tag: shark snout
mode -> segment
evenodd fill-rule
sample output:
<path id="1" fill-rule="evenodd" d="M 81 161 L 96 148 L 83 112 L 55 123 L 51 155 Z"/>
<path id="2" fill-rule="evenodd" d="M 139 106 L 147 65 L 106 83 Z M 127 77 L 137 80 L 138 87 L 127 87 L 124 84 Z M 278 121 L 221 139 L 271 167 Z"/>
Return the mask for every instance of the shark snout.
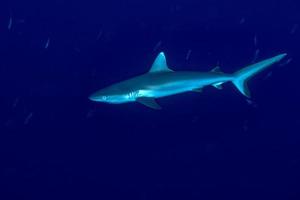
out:
<path id="1" fill-rule="evenodd" d="M 91 94 L 88 98 L 92 101 L 102 102 L 106 102 L 108 99 L 108 95 L 107 95 L 101 91 L 97 91 L 97 92 Z"/>
<path id="2" fill-rule="evenodd" d="M 90 99 L 88 100 L 94 101 L 98 101 L 99 99 L 99 95 L 98 95 L 95 93 L 91 94 L 88 98 Z"/>

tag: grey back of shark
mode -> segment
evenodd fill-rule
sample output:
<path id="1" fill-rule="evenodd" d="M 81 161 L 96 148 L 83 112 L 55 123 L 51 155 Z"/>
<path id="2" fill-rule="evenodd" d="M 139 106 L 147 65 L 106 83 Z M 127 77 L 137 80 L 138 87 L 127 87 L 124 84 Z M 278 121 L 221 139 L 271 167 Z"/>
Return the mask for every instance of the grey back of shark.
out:
<path id="1" fill-rule="evenodd" d="M 149 72 L 139 76 L 134 77 L 130 79 L 116 83 L 110 86 L 100 90 L 92 94 L 89 99 L 93 101 L 115 104 L 118 104 L 132 102 L 137 102 L 154 109 L 159 109 L 161 108 L 154 99 L 177 94 L 192 91 L 200 92 L 203 87 L 211 85 L 218 89 L 222 89 L 222 84 L 229 81 L 232 82 L 241 93 L 248 98 L 250 98 L 250 93 L 247 84 L 248 80 L 256 74 L 284 58 L 288 54 L 281 54 L 246 67 L 232 74 L 226 74 L 220 71 L 219 66 L 208 72 L 177 71 L 172 70 L 168 67 L 164 53 L 162 51 L 155 60 Z"/>

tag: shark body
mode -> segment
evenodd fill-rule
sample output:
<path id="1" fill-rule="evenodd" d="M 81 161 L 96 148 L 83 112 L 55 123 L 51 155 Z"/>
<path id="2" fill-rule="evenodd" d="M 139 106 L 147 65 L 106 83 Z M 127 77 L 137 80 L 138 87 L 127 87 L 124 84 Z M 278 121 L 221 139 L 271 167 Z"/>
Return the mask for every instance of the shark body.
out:
<path id="1" fill-rule="evenodd" d="M 281 54 L 246 67 L 232 74 L 226 74 L 220 71 L 219 66 L 208 72 L 177 71 L 172 70 L 167 66 L 166 57 L 162 51 L 155 60 L 149 72 L 112 85 L 102 89 L 92 94 L 89 99 L 93 101 L 115 104 L 118 104 L 132 102 L 137 102 L 154 109 L 158 109 L 162 108 L 157 103 L 155 99 L 168 96 L 191 91 L 200 92 L 202 88 L 211 85 L 221 90 L 223 83 L 231 81 L 244 96 L 250 98 L 250 93 L 247 86 L 247 81 L 256 74 L 266 68 L 283 59 L 288 54 Z"/>

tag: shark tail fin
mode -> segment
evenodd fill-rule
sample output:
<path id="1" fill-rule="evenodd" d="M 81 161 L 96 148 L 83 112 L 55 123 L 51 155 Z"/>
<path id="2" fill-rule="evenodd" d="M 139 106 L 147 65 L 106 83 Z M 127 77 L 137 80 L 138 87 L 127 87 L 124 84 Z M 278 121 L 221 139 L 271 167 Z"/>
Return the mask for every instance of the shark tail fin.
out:
<path id="1" fill-rule="evenodd" d="M 232 81 L 233 83 L 240 92 L 245 96 L 249 98 L 250 98 L 250 92 L 247 85 L 248 80 L 258 73 L 277 62 L 278 62 L 284 58 L 287 54 L 280 54 L 280 55 L 267 59 L 257 63 L 253 64 L 242 69 L 238 71 L 233 74 L 233 79 Z"/>

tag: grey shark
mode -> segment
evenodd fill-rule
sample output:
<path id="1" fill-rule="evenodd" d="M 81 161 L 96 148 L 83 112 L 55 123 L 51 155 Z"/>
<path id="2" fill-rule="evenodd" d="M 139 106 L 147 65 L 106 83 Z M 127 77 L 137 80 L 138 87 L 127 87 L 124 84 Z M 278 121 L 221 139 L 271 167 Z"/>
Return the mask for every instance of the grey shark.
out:
<path id="1" fill-rule="evenodd" d="M 115 104 L 119 104 L 131 102 L 137 102 L 154 109 L 162 109 L 155 100 L 155 99 L 181 93 L 194 91 L 197 92 L 201 92 L 202 88 L 209 86 L 213 86 L 218 89 L 222 89 L 222 84 L 228 82 L 232 82 L 241 93 L 248 98 L 250 98 L 250 93 L 246 82 L 252 77 L 261 71 L 283 59 L 287 54 L 281 54 L 276 56 L 248 66 L 232 74 L 228 74 L 221 72 L 219 67 L 216 67 L 208 72 L 177 71 L 174 71 L 169 68 L 167 64 L 165 55 L 162 51 L 155 60 L 150 70 L 146 73 L 121 82 L 119 82 L 100 90 L 92 94 L 89 99 L 93 101 Z"/>

